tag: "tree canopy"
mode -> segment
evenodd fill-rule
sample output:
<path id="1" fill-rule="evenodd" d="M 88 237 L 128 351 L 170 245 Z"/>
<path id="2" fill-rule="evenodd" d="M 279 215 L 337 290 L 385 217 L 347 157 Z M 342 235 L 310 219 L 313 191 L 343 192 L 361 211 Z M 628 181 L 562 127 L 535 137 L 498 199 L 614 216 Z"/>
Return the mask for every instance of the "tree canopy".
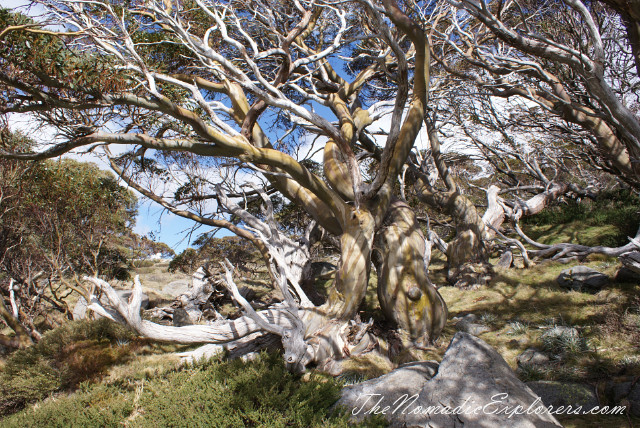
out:
<path id="1" fill-rule="evenodd" d="M 56 161 L 52 160 L 26 163 L 3 159 L 0 163 L 0 275 L 4 279 L 1 290 L 5 296 L 11 295 L 25 320 L 33 320 L 39 316 L 47 317 L 48 310 L 55 309 L 70 314 L 63 297 L 75 290 L 88 297 L 88 292 L 83 289 L 81 277 L 85 275 L 98 275 L 113 279 L 127 279 L 130 266 L 130 251 L 124 245 L 131 237 L 137 209 L 137 199 L 131 192 L 120 185 L 112 174 L 101 170 L 96 165 L 68 159 Z M 18 134 L 2 133 L 3 143 L 15 146 L 33 143 Z"/>
<path id="2" fill-rule="evenodd" d="M 21 161 L 56 157 L 82 147 L 104 154 L 118 176 L 134 189 L 174 213 L 215 228 L 225 228 L 252 243 L 266 261 L 274 286 L 282 289 L 283 305 L 257 314 L 234 286 L 231 263 L 224 262 L 222 278 L 247 314 L 219 329 L 166 330 L 139 317 L 139 300 L 116 304 L 117 312 L 139 332 L 152 338 L 188 342 L 225 342 L 259 330 L 281 335 L 287 362 L 298 370 L 310 362 L 325 363 L 366 347 L 367 325 L 348 324 L 359 331 L 343 336 L 347 321 L 355 318 L 369 284 L 371 266 L 376 267 L 378 301 L 387 318 L 408 332 L 418 345 L 438 337 L 447 320 L 446 304 L 427 276 L 432 244 L 438 246 L 448 257 L 448 281 L 463 287 L 491 273 L 488 261 L 494 242 L 520 251 L 525 264 L 531 263 L 528 251 L 519 240 L 505 236 L 501 229 L 507 219 L 538 256 L 573 257 L 596 252 L 619 256 L 633 247 L 545 246 L 526 237 L 517 225 L 522 216 L 535 214 L 559 197 L 589 197 L 609 183 L 637 188 L 637 159 L 640 147 L 637 93 L 637 17 L 633 8 L 615 2 L 547 1 L 427 1 L 363 0 L 342 2 L 257 0 L 123 1 L 37 0 L 48 11 L 39 23 L 7 10 L 0 11 L 0 113 L 30 115 L 56 129 L 58 139 L 47 146 L 22 149 L 3 147 L 1 155 Z M 310 262 L 310 247 L 315 239 L 333 239 L 340 250 L 337 272 L 325 304 L 315 308 L 299 286 Z M 456 232 L 446 243 L 429 227 L 428 211 L 436 209 L 449 215 Z M 451 135 L 463 136 L 474 149 L 452 157 L 440 145 Z M 275 222 L 275 199 L 282 201 L 281 219 L 297 219 L 286 231 Z M 91 278 L 96 287 L 111 290 L 103 279 Z"/>

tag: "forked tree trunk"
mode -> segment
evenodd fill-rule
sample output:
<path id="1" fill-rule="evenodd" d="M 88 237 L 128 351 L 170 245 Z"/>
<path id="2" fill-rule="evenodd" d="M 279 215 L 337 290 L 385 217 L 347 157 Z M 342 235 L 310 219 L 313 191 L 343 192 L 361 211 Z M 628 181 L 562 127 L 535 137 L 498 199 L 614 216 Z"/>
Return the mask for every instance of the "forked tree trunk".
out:
<path id="1" fill-rule="evenodd" d="M 434 126 L 428 125 L 428 134 L 434 163 L 440 177 L 446 185 L 447 191 L 438 191 L 424 174 L 418 176 L 415 184 L 418 196 L 425 203 L 435 208 L 441 209 L 453 217 L 456 227 L 457 237 L 448 244 L 446 253 L 448 264 L 447 277 L 450 283 L 463 288 L 472 287 L 486 280 L 486 275 L 489 271 L 487 262 L 488 254 L 485 247 L 485 224 L 472 202 L 464 195 L 460 193 L 458 186 L 442 155 L 437 131 Z M 480 272 L 472 265 L 480 266 Z"/>
<path id="2" fill-rule="evenodd" d="M 381 227 L 376 233 L 375 243 L 380 259 L 378 270 L 378 299 L 387 318 L 409 332 L 412 338 L 427 341 L 434 339 L 440 334 L 446 323 L 447 315 L 446 304 L 429 280 L 425 262 L 425 239 L 419 227 L 413 210 L 405 203 L 399 200 L 391 204 Z M 320 309 L 325 318 L 325 322 L 330 319 L 348 320 L 353 318 L 365 296 L 369 281 L 372 250 L 374 246 L 374 217 L 366 210 L 354 210 L 341 238 L 341 256 L 335 280 L 327 301 Z"/>
<path id="3" fill-rule="evenodd" d="M 140 315 L 141 284 L 136 280 L 131 302 L 123 302 L 108 284 L 96 278 L 88 279 L 104 291 L 118 314 L 140 334 L 158 340 L 186 343 L 214 343 L 220 346 L 209 346 L 205 352 L 216 352 L 234 346 L 250 352 L 253 348 L 238 340 L 261 331 L 280 335 L 286 363 L 295 371 L 303 370 L 307 364 L 314 363 L 333 374 L 340 370 L 340 361 L 347 357 L 373 351 L 376 341 L 368 330 L 372 323 L 362 323 L 356 315 L 368 287 L 374 238 L 377 227 L 383 252 L 379 296 L 381 305 L 389 317 L 411 333 L 414 339 L 432 339 L 440 333 L 446 321 L 446 306 L 439 294 L 429 282 L 425 262 L 425 241 L 412 210 L 406 203 L 396 201 L 389 210 L 385 209 L 389 202 L 380 202 L 371 210 L 363 207 L 347 209 L 341 218 L 340 261 L 327 301 L 321 306 L 314 306 L 299 285 L 309 256 L 309 232 L 299 243 L 283 235 L 277 228 L 270 198 L 263 192 L 259 192 L 265 203 L 265 220 L 259 219 L 230 200 L 219 191 L 219 203 L 230 213 L 242 219 L 263 243 L 270 256 L 270 269 L 275 286 L 282 292 L 285 301 L 257 313 L 240 293 L 233 279 L 233 268 L 228 262 L 223 266 L 225 274 L 221 281 L 233 295 L 235 301 L 242 306 L 245 316 L 234 320 L 223 320 L 205 325 L 193 325 L 181 327 L 162 326 L 142 319 Z M 91 308 L 112 319 L 116 319 L 115 314 L 107 312 L 94 298 Z M 187 359 L 203 353 L 199 351 L 195 355 L 182 356 Z M 386 211 L 386 221 L 381 221 Z M 258 340 L 255 347 L 262 346 Z"/>
<path id="4" fill-rule="evenodd" d="M 448 244 L 446 253 L 448 265 L 447 278 L 451 284 L 464 288 L 472 287 L 486 280 L 489 269 L 487 261 L 488 253 L 485 245 L 486 225 L 473 204 L 468 198 L 457 191 L 439 192 L 430 191 L 424 184 L 417 188 L 420 199 L 429 205 L 443 210 L 454 218 L 456 226 L 456 238 Z"/>
<path id="5" fill-rule="evenodd" d="M 377 261 L 378 283 L 377 289 L 379 302 L 387 318 L 394 321 L 402 328 L 409 332 L 412 338 L 422 341 L 428 341 L 438 336 L 446 324 L 447 314 L 446 304 L 429 279 L 425 259 L 425 239 L 412 209 L 404 201 L 396 200 L 391 205 L 381 229 L 376 235 L 376 249 L 380 256 Z"/>
<path id="6" fill-rule="evenodd" d="M 345 223 L 345 232 L 341 237 L 342 255 L 339 268 L 328 301 L 321 307 L 314 307 L 299 286 L 303 270 L 298 268 L 305 264 L 309 254 L 302 247 L 310 243 L 297 244 L 280 234 L 273 222 L 273 213 L 267 199 L 266 223 L 222 198 L 228 209 L 252 226 L 255 233 L 265 244 L 272 258 L 275 285 L 280 289 L 285 301 L 258 313 L 240 294 L 233 280 L 230 263 L 225 266 L 226 274 L 222 280 L 244 311 L 245 316 L 234 320 L 222 320 L 204 325 L 193 325 L 181 327 L 164 326 L 142 319 L 140 315 L 141 286 L 137 278 L 130 302 L 123 302 L 107 283 L 96 278 L 87 278 L 105 292 L 113 307 L 124 321 L 144 336 L 157 340 L 184 343 L 207 343 L 218 344 L 182 357 L 186 360 L 234 348 L 241 348 L 245 352 L 257 350 L 267 342 L 255 341 L 255 348 L 249 345 L 244 337 L 260 332 L 274 333 L 280 336 L 287 365 L 294 371 L 302 371 L 308 363 L 314 363 L 334 373 L 340 370 L 340 364 L 333 364 L 349 356 L 371 351 L 376 342 L 367 331 L 370 324 L 352 321 L 365 294 L 368 282 L 371 252 L 375 224 L 373 216 L 365 210 L 354 210 L 352 215 Z M 90 308 L 112 319 L 117 318 L 94 299 Z M 298 295 L 296 300 L 289 288 L 293 289 Z"/>
<path id="7" fill-rule="evenodd" d="M 457 193 L 454 193 L 448 202 L 450 212 L 456 221 L 457 235 L 455 239 L 448 245 L 447 257 L 448 261 L 448 279 L 452 282 L 456 282 L 465 270 L 467 264 L 472 263 L 486 263 L 487 259 L 487 253 L 484 240 L 485 225 L 472 202 L 464 196 Z"/>
<path id="8" fill-rule="evenodd" d="M 355 317 L 368 287 L 376 220 L 370 212 L 362 209 L 353 211 L 351 216 L 345 223 L 344 232 L 341 237 L 341 257 L 335 280 L 326 303 L 318 307 L 312 306 L 302 291 L 297 303 L 288 287 L 300 290 L 295 285 L 301 278 L 292 267 L 300 263 L 297 252 L 278 247 L 284 242 L 276 229 L 271 229 L 270 236 L 255 229 L 273 256 L 276 281 L 286 300 L 261 312 L 255 312 L 239 292 L 232 279 L 231 266 L 227 264 L 224 282 L 245 312 L 245 316 L 234 320 L 223 320 L 205 325 L 193 325 L 181 327 L 162 326 L 142 319 L 140 315 L 141 284 L 136 280 L 131 302 L 123 302 L 107 283 L 96 278 L 89 279 L 104 291 L 119 315 L 140 334 L 156 340 L 186 343 L 210 343 L 219 344 L 182 357 L 188 360 L 198 355 L 205 356 L 222 350 L 241 347 L 246 353 L 260 348 L 262 342 L 256 341 L 254 349 L 242 338 L 259 332 L 274 333 L 281 337 L 286 363 L 295 371 L 303 370 L 307 364 L 315 363 L 322 369 L 335 374 L 340 372 L 343 358 L 373 351 L 377 342 L 368 330 L 372 323 L 362 323 Z M 412 210 L 405 203 L 395 202 L 387 216 L 387 224 L 379 231 L 379 238 L 386 249 L 382 258 L 382 279 L 379 292 L 381 304 L 390 318 L 409 331 L 415 339 L 432 339 L 440 333 L 446 321 L 447 310 L 443 300 L 428 280 L 424 259 L 425 251 L 424 238 L 418 227 Z M 94 299 L 91 308 L 112 319 L 116 319 Z M 253 218 L 256 228 L 265 224 Z M 237 211 L 248 220 L 250 214 Z"/>

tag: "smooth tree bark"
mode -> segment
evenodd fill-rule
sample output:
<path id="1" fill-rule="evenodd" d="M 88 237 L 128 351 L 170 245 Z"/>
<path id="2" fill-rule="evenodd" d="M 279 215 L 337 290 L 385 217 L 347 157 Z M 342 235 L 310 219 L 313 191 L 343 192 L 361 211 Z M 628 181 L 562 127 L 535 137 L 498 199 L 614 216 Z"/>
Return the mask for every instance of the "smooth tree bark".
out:
<path id="1" fill-rule="evenodd" d="M 376 248 L 380 255 L 377 266 L 378 278 L 377 292 L 380 304 L 387 317 L 394 320 L 413 337 L 424 337 L 431 331 L 440 331 L 444 328 L 447 317 L 446 306 L 442 298 L 429 280 L 425 258 L 426 240 L 419 226 L 414 211 L 402 200 L 395 200 L 388 211 L 383 228 L 376 236 Z"/>
<path id="2" fill-rule="evenodd" d="M 257 313 L 240 292 L 233 278 L 233 267 L 227 260 L 222 267 L 224 272 L 217 281 L 226 287 L 236 303 L 243 309 L 245 315 L 234 320 L 218 319 L 205 325 L 167 326 L 145 320 L 141 316 L 142 287 L 138 277 L 134 279 L 133 292 L 128 302 L 124 302 L 107 282 L 96 277 L 85 278 L 105 294 L 111 304 L 111 308 L 103 306 L 96 297 L 92 295 L 90 308 L 102 316 L 129 325 L 142 335 L 155 340 L 182 343 L 207 343 L 214 344 L 180 356 L 183 360 L 189 361 L 233 349 L 234 355 L 241 356 L 275 344 L 272 337 L 264 333 L 279 336 L 283 350 L 285 362 L 292 371 L 302 372 L 310 362 L 335 373 L 341 369 L 336 363 L 348 356 L 372 351 L 375 340 L 366 332 L 371 324 L 355 322 L 349 317 L 341 315 L 352 309 L 334 303 L 330 298 L 326 304 L 319 307 L 313 305 L 299 286 L 302 276 L 301 266 L 309 259 L 308 236 L 300 242 L 293 241 L 281 233 L 276 226 L 271 202 L 266 193 L 260 192 L 266 205 L 264 222 L 246 211 L 224 196 L 220 199 L 228 211 L 233 213 L 252 226 L 253 231 L 264 243 L 270 255 L 270 269 L 273 274 L 274 283 L 284 297 L 284 301 Z M 347 301 L 343 296 L 338 296 L 339 302 Z"/>
<path id="3" fill-rule="evenodd" d="M 392 0 L 320 5 L 312 1 L 274 2 L 196 0 L 191 10 L 171 1 L 134 4 L 123 17 L 119 8 L 108 2 L 89 7 L 77 0 L 43 1 L 53 21 L 71 30 L 62 35 L 29 25 L 9 25 L 2 34 L 3 62 L 0 66 L 0 82 L 7 87 L 0 106 L 1 113 L 30 113 L 59 130 L 67 139 L 38 152 L 15 153 L 4 149 L 1 155 L 18 159 L 40 159 L 58 156 L 80 147 L 125 146 L 126 153 L 110 157 L 113 169 L 130 185 L 174 213 L 207 225 L 225 228 L 255 243 L 270 269 L 272 281 L 286 298 L 282 305 L 259 314 L 237 292 L 230 266 L 224 265 L 224 282 L 247 315 L 222 326 L 161 327 L 140 318 L 137 286 L 131 303 L 119 302 L 104 281 L 94 277 L 88 280 L 106 292 L 118 312 L 141 334 L 155 339 L 188 342 L 229 342 L 262 330 L 280 336 L 288 365 L 300 371 L 311 361 L 320 364 L 372 348 L 367 323 L 353 322 L 369 285 L 372 252 L 377 242 L 402 245 L 382 253 L 380 299 L 389 319 L 406 328 L 418 343 L 438 338 L 447 319 L 446 305 L 426 276 L 424 239 L 408 206 L 395 204 L 395 184 L 413 148 L 427 112 L 430 59 L 428 40 L 422 28 Z M 306 247 L 279 232 L 267 197 L 264 221 L 247 212 L 228 196 L 246 191 L 237 184 L 250 169 L 258 174 L 286 198 L 302 207 L 319 226 L 340 239 L 340 262 L 326 302 L 315 308 L 299 286 L 310 253 Z M 323 174 L 315 173 L 297 153 L 303 148 L 300 135 L 312 135 L 324 145 Z M 372 138 L 371 124 L 385 116 L 391 116 L 390 128 L 381 145 Z M 328 59 L 352 54 L 348 79 L 336 71 Z M 149 182 L 177 182 L 173 196 L 148 186 Z M 286 129 L 285 134 L 264 130 L 269 120 Z M 241 219 L 239 226 L 228 221 L 229 215 Z M 19 53 L 20 61 L 7 54 L 10 50 Z M 377 94 L 381 87 L 395 96 Z M 218 167 L 217 180 L 210 177 Z"/>
<path id="4" fill-rule="evenodd" d="M 477 209 L 470 199 L 460 191 L 459 186 L 442 154 L 437 130 L 431 121 L 428 127 L 428 133 L 433 161 L 440 177 L 446 186 L 445 190 L 435 188 L 424 169 L 425 162 L 418 166 L 416 161 L 413 166 L 413 172 L 416 176 L 415 189 L 418 198 L 429 206 L 442 210 L 453 217 L 456 229 L 456 235 L 452 242 L 448 243 L 445 254 L 447 258 L 448 268 L 447 277 L 450 282 L 462 288 L 473 288 L 486 281 L 488 274 L 489 237 L 486 225 Z M 473 265 L 480 266 L 476 270 Z"/>

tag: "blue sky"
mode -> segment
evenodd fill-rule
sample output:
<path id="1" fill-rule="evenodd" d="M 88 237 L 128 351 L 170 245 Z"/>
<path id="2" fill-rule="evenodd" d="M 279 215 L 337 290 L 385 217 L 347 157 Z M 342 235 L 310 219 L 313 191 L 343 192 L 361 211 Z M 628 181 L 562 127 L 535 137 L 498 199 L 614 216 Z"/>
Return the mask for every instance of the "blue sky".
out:
<path id="1" fill-rule="evenodd" d="M 165 242 L 178 253 L 189 247 L 191 242 L 201 233 L 208 232 L 212 228 L 204 226 L 199 227 L 195 232 L 189 233 L 197 223 L 170 213 L 158 204 L 138 194 L 139 201 L 138 214 L 136 221 L 135 232 L 144 236 L 152 236 L 158 241 Z M 17 129 L 41 141 L 55 141 L 55 132 L 36 125 L 28 119 L 14 117 L 9 120 L 11 128 Z M 84 154 L 67 154 L 77 160 L 93 162 L 103 169 L 110 170 L 107 163 L 92 153 Z M 268 112 L 260 121 L 268 137 L 274 141 L 277 139 L 272 129 L 267 124 L 274 118 L 269 118 Z M 331 120 L 335 120 L 334 116 L 328 108 L 314 103 L 315 112 Z M 2 6 L 11 8 L 25 5 L 27 0 L 3 0 Z M 42 12 L 42 7 L 38 6 L 28 11 L 22 10 L 33 16 Z M 338 74 L 345 74 L 340 64 L 332 64 Z M 220 230 L 216 236 L 230 235 L 228 231 Z M 320 161 L 322 157 L 321 151 L 314 156 L 314 160 Z M 303 149 L 300 154 L 307 153 Z M 322 145 L 322 140 L 317 142 Z"/>
<path id="2" fill-rule="evenodd" d="M 135 192 L 139 199 L 138 214 L 134 231 L 140 235 L 153 237 L 158 241 L 165 242 L 178 253 L 189 247 L 192 241 L 200 234 L 212 229 L 206 226 L 201 226 L 191 234 L 190 232 L 197 223 L 171 213 L 164 209 L 158 204 Z M 19 115 L 12 115 L 9 120 L 12 129 L 19 130 L 38 141 L 55 141 L 55 130 L 45 128 L 34 123 L 30 118 Z M 107 163 L 92 153 L 71 153 L 64 156 L 83 161 L 92 162 L 98 165 L 101 169 L 111 170 Z M 29 0 L 2 0 L 2 7 L 14 8 L 27 5 Z M 41 6 L 37 5 L 29 9 L 22 7 L 21 12 L 26 13 L 36 18 L 45 9 Z M 326 107 L 315 105 L 316 111 L 326 117 L 333 115 Z M 222 228 L 216 235 L 221 237 L 232 234 Z M 265 130 L 270 138 L 275 138 L 267 125 Z M 341 68 L 337 67 L 337 72 L 342 73 Z M 270 122 L 264 118 L 260 121 Z"/>
<path id="3" fill-rule="evenodd" d="M 176 254 L 191 246 L 190 243 L 200 234 L 211 229 L 208 227 L 202 226 L 189 237 L 190 231 L 196 223 L 188 219 L 169 213 L 156 203 L 145 198 L 139 195 L 138 217 L 136 219 L 136 224 L 134 231 L 141 235 L 147 235 L 151 232 L 157 241 L 166 242 L 176 253 Z M 219 231 L 216 236 L 220 237 L 230 234 L 223 231 Z"/>

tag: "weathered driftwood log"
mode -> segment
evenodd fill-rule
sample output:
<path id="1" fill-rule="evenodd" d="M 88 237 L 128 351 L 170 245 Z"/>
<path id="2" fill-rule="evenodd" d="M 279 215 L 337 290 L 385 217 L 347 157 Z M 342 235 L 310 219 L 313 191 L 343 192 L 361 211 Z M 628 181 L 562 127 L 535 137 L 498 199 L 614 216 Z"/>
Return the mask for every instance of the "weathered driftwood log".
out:
<path id="1" fill-rule="evenodd" d="M 220 283 L 214 279 L 214 275 L 207 266 L 199 267 L 192 275 L 191 282 L 186 291 L 176 297 L 172 302 L 165 306 L 152 308 L 144 312 L 149 317 L 164 320 L 172 320 L 175 326 L 189 325 L 203 321 L 221 320 L 226 318 L 218 312 L 221 305 L 233 299 L 225 285 Z M 240 291 L 245 297 L 251 293 L 250 289 L 243 287 Z"/>
<path id="2" fill-rule="evenodd" d="M 203 310 L 214 290 L 211 283 L 208 279 L 206 274 L 203 268 L 199 268 L 192 276 L 192 283 L 190 288 L 176 299 L 184 310 L 185 310 L 192 322 L 196 322 L 200 321 L 203 315 Z"/>
<path id="3" fill-rule="evenodd" d="M 134 282 L 133 292 L 128 302 L 124 302 L 107 282 L 95 277 L 87 277 L 86 279 L 94 284 L 106 294 L 112 306 L 127 324 L 143 336 L 154 340 L 187 344 L 194 343 L 226 343 L 262 329 L 256 321 L 246 316 L 237 319 L 200 325 L 193 325 L 181 327 L 166 326 L 142 319 L 140 305 L 142 298 L 142 287 L 137 275 Z M 277 308 L 260 312 L 260 316 L 267 322 L 287 324 L 287 320 Z M 112 311 L 104 308 L 93 295 L 89 308 L 112 320 L 117 321 Z"/>
<path id="4" fill-rule="evenodd" d="M 216 352 L 233 350 L 235 355 L 254 352 L 264 346 L 273 346 L 273 335 L 279 338 L 283 348 L 285 362 L 292 371 L 303 371 L 308 364 L 315 363 L 322 367 L 330 368 L 332 362 L 352 355 L 371 351 L 376 342 L 368 331 L 370 324 L 355 322 L 349 318 L 336 316 L 336 311 L 344 310 L 340 305 L 315 307 L 299 285 L 309 261 L 309 230 L 299 243 L 280 233 L 274 220 L 272 203 L 264 191 L 255 189 L 265 202 L 264 212 L 266 220 L 260 220 L 229 199 L 218 188 L 219 202 L 228 212 L 240 218 L 263 243 L 269 252 L 271 278 L 283 297 L 283 302 L 261 311 L 256 311 L 240 292 L 233 278 L 233 267 L 227 260 L 222 266 L 224 272 L 220 281 L 243 309 L 244 315 L 234 320 L 218 320 L 204 324 L 183 326 L 165 326 L 141 318 L 140 307 L 142 289 L 138 276 L 134 281 L 134 287 L 129 302 L 122 301 L 114 289 L 106 282 L 98 278 L 86 278 L 107 295 L 113 309 L 107 309 L 93 296 L 90 308 L 108 318 L 126 323 L 143 336 L 160 341 L 211 344 L 180 357 L 186 360 L 209 355 Z M 270 339 L 256 339 L 270 333 Z M 363 263 L 357 264 L 367 269 Z M 347 266 L 354 265 L 347 261 Z"/>
<path id="5" fill-rule="evenodd" d="M 487 191 L 488 207 L 483 218 L 489 232 L 485 237 L 491 239 L 497 235 L 507 243 L 516 246 L 521 252 L 526 266 L 530 264 L 529 255 L 538 258 L 548 258 L 562 262 L 577 259 L 581 259 L 591 254 L 600 254 L 615 257 L 619 257 L 622 263 L 633 264 L 633 252 L 637 252 L 640 247 L 640 227 L 634 238 L 629 237 L 630 243 L 619 247 L 590 246 L 568 243 L 561 243 L 550 245 L 540 243 L 527 236 L 519 226 L 519 219 L 524 216 L 532 215 L 541 211 L 551 202 L 572 188 L 568 185 L 563 183 L 549 183 L 548 187 L 542 192 L 527 200 L 518 200 L 508 203 L 499 196 L 500 190 L 497 186 L 490 186 Z M 526 250 L 520 241 L 504 236 L 499 229 L 506 217 L 513 222 L 516 233 L 528 244 L 536 248 L 535 250 Z"/>

